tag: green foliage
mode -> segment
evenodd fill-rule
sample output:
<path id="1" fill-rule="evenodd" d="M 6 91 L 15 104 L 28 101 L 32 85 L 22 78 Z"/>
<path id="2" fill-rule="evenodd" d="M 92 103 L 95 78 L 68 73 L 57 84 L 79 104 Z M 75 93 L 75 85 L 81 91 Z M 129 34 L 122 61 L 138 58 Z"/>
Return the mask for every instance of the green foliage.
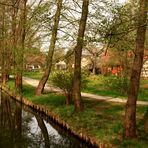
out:
<path id="1" fill-rule="evenodd" d="M 9 79 L 9 81 L 7 81 L 7 85 L 10 90 L 14 90 L 15 86 L 14 81 L 13 79 Z"/>
<path id="2" fill-rule="evenodd" d="M 105 85 L 106 89 L 110 89 L 114 90 L 119 91 L 122 95 L 127 94 L 128 90 L 129 81 L 128 78 L 124 77 L 116 76 L 108 76 L 110 77 L 105 77 L 104 82 L 104 87 Z"/>
<path id="3" fill-rule="evenodd" d="M 89 75 L 91 76 L 87 77 L 87 81 L 88 81 L 86 86 L 87 87 L 82 90 L 85 92 L 86 92 L 98 95 L 106 96 L 117 97 L 122 97 L 127 95 L 123 94 L 119 91 L 114 88 L 116 87 L 111 87 L 111 84 L 108 84 L 110 79 L 110 75 L 108 78 L 108 76 L 98 75 Z"/>
<path id="4" fill-rule="evenodd" d="M 71 92 L 72 90 L 73 76 L 74 75 L 70 72 L 66 71 L 59 71 L 52 73 L 52 75 L 50 77 L 50 79 L 53 85 L 61 89 L 65 92 Z"/>
<path id="5" fill-rule="evenodd" d="M 83 89 L 87 87 L 88 79 L 87 79 L 89 75 L 88 70 L 84 69 L 82 69 L 81 72 L 81 88 Z"/>
<path id="6" fill-rule="evenodd" d="M 53 72 L 50 77 L 49 79 L 53 85 L 61 89 L 65 92 L 72 92 L 73 82 L 73 73 L 68 71 L 55 71 L 57 72 Z M 81 78 L 81 87 L 84 88 L 86 87 L 87 82 L 87 78 L 88 74 L 84 71 L 82 71 Z"/>
<path id="7" fill-rule="evenodd" d="M 126 97 L 127 99 L 127 94 L 129 83 L 129 79 L 128 79 L 125 77 L 110 76 L 96 75 L 89 75 L 91 76 L 87 77 L 87 82 L 86 87 L 82 90 L 85 92 L 86 92 L 98 95 L 106 96 L 110 96 L 115 98 L 117 97 L 124 98 Z M 141 79 L 140 89 L 139 91 L 138 100 L 148 101 L 148 80 L 143 80 Z"/>
<path id="8" fill-rule="evenodd" d="M 67 122 L 71 128 L 79 133 L 84 133 L 96 139 L 97 139 L 103 143 L 112 144 L 116 147 L 126 147 L 137 148 L 146 147 L 148 143 L 147 140 L 147 134 L 143 132 L 141 136 L 141 128 L 143 131 L 143 122 L 141 122 L 145 113 L 147 109 L 147 106 L 137 106 L 137 125 L 138 131 L 139 131 L 140 129 L 140 133 L 138 132 L 138 136 L 137 139 L 133 140 L 126 140 L 122 139 L 123 133 L 123 122 L 124 108 L 125 108 L 123 104 L 116 104 L 112 103 L 102 102 L 95 100 L 85 100 L 84 98 L 84 105 L 85 109 L 83 112 L 79 113 L 75 113 L 74 110 L 74 105 L 66 106 L 65 105 L 65 98 L 64 96 L 52 93 L 46 94 L 39 96 L 35 96 L 34 91 L 35 93 L 35 88 L 29 85 L 24 85 L 23 88 L 23 96 L 29 100 L 30 100 L 35 104 L 43 105 L 47 107 L 51 111 L 55 113 L 60 116 L 63 120 Z M 97 80 L 103 77 L 101 76 L 99 77 L 95 76 L 91 76 Z M 8 85 L 12 86 L 12 81 L 10 81 Z"/>
<path id="9" fill-rule="evenodd" d="M 133 141 L 131 140 L 122 140 L 123 128 L 123 123 L 122 123 L 124 111 L 124 105 L 118 104 L 114 104 L 105 102 L 101 102 L 94 100 L 85 100 L 84 98 L 84 103 L 85 109 L 83 112 L 79 113 L 75 113 L 74 111 L 74 107 L 73 105 L 67 106 L 65 106 L 65 99 L 63 96 L 55 94 L 45 94 L 41 96 L 37 97 L 38 96 L 34 96 L 33 91 L 34 88 L 31 86 L 25 85 L 24 89 L 24 93 L 25 97 L 32 101 L 35 104 L 45 105 L 47 107 L 52 111 L 58 115 L 69 124 L 71 128 L 79 133 L 85 133 L 88 135 L 97 139 L 103 143 L 107 143 L 107 144 L 111 143 L 116 147 L 131 147 L 138 148 L 141 143 L 142 147 L 143 147 L 147 145 L 147 141 L 140 137 L 137 137 L 137 139 Z M 142 106 L 138 106 L 137 109 L 137 115 L 138 123 L 143 116 L 143 114 L 147 108 L 148 107 Z"/>

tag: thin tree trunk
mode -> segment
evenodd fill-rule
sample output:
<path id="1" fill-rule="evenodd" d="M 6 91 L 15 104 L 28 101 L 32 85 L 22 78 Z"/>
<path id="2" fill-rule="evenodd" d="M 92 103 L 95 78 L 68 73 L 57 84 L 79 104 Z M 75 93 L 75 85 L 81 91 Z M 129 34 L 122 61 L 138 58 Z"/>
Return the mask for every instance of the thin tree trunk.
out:
<path id="1" fill-rule="evenodd" d="M 1 25 L 2 33 L 2 44 L 1 48 L 2 46 L 1 56 L 1 60 L 2 64 L 1 62 L 2 66 L 1 64 L 2 74 L 2 83 L 5 84 L 6 84 L 7 80 L 7 62 L 8 64 L 7 60 L 8 62 L 7 54 L 7 50 L 6 52 L 7 48 L 6 35 L 6 18 L 5 17 L 6 13 L 5 15 L 6 11 L 5 6 L 3 6 L 2 13 L 2 27 Z"/>
<path id="2" fill-rule="evenodd" d="M 26 9 L 27 0 L 22 0 L 22 3 L 19 4 L 22 5 L 22 9 L 19 11 L 21 11 L 20 18 L 20 24 L 18 28 L 18 35 L 21 37 L 19 37 L 17 46 L 16 51 L 16 57 L 15 55 L 16 61 L 16 67 L 15 82 L 15 88 L 17 93 L 21 94 L 22 92 L 22 83 L 23 67 L 23 63 L 24 49 L 24 45 L 26 33 L 26 13 L 27 7 Z"/>
<path id="3" fill-rule="evenodd" d="M 146 0 L 140 0 L 139 17 L 139 22 L 137 32 L 136 43 L 135 56 L 132 68 L 132 70 L 130 82 L 130 86 L 128 96 L 127 105 L 126 103 L 125 120 L 125 137 L 127 138 L 131 138 L 136 137 L 136 105 L 138 94 L 140 78 L 141 71 L 143 62 L 144 51 L 144 47 L 146 28 L 146 21 L 147 11 L 148 1 Z"/>
<path id="4" fill-rule="evenodd" d="M 50 72 L 51 72 L 52 64 L 53 57 L 55 46 L 57 36 L 58 26 L 59 25 L 60 17 L 62 6 L 62 1 L 64 0 L 58 0 L 57 4 L 57 8 L 54 20 L 54 24 L 52 32 L 52 36 L 51 37 L 49 49 L 47 58 L 46 63 L 47 61 L 45 71 L 40 81 L 36 90 L 36 95 L 41 95 L 43 93 L 45 85 L 48 79 Z"/>
<path id="5" fill-rule="evenodd" d="M 11 35 L 12 37 L 11 42 L 13 58 L 13 65 L 15 70 L 15 56 L 16 42 L 16 19 L 18 10 L 14 7 L 12 8 L 11 17 L 12 21 L 11 26 Z M 12 4 L 15 6 L 17 5 L 18 8 L 19 2 L 18 4 L 19 0 L 16 4 L 15 2 L 14 0 Z"/>
<path id="6" fill-rule="evenodd" d="M 16 82 L 17 81 L 18 81 L 17 71 L 19 70 L 16 70 L 17 66 L 17 63 L 21 63 L 16 59 L 17 57 L 18 59 L 19 55 L 16 55 L 18 46 L 17 43 L 18 45 L 17 36 L 18 36 L 17 33 L 17 17 L 19 16 L 17 16 L 19 8 L 20 2 L 21 1 L 15 1 L 17 0 L 13 1 L 12 0 L 12 5 L 13 3 L 14 7 L 12 7 L 12 16 L 11 14 L 12 22 L 12 48 L 13 54 L 14 68 L 16 72 L 15 72 L 15 85 L 16 89 L 20 88 L 20 90 L 16 90 L 19 92 L 21 91 L 20 85 L 18 88 L 17 85 L 18 87 L 18 82 Z"/>
<path id="7" fill-rule="evenodd" d="M 95 75 L 96 73 L 96 60 L 97 56 L 95 52 L 93 55 L 93 69 L 92 74 Z"/>
<path id="8" fill-rule="evenodd" d="M 45 146 L 45 148 L 49 148 L 50 146 L 50 142 L 49 138 L 48 131 L 43 120 L 40 116 L 36 115 L 35 114 L 36 119 L 41 130 L 42 134 L 44 138 Z"/>
<path id="9" fill-rule="evenodd" d="M 65 92 L 66 100 L 66 104 L 67 106 L 71 104 L 72 100 L 72 93 L 71 92 L 67 92 L 66 94 Z"/>
<path id="10" fill-rule="evenodd" d="M 83 0 L 82 13 L 79 25 L 79 29 L 77 41 L 77 44 L 74 50 L 75 52 L 75 56 L 74 73 L 73 90 L 73 95 L 75 107 L 75 111 L 79 111 L 83 110 L 83 105 L 81 97 L 81 60 L 83 44 L 84 35 L 86 24 L 88 12 L 89 0 Z"/>
<path id="11" fill-rule="evenodd" d="M 16 103 L 15 114 L 14 118 L 15 120 L 15 127 L 17 139 L 18 137 L 21 138 L 22 138 L 22 108 L 21 103 L 20 105 L 17 101 Z"/>

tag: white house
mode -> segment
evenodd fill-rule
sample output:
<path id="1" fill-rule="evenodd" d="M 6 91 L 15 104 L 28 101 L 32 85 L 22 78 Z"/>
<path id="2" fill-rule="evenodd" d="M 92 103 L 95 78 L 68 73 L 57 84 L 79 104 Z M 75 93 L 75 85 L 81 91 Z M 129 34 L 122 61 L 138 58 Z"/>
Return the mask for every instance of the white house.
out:
<path id="1" fill-rule="evenodd" d="M 148 78 L 148 59 L 144 61 L 143 66 L 141 73 L 141 77 L 146 78 Z"/>

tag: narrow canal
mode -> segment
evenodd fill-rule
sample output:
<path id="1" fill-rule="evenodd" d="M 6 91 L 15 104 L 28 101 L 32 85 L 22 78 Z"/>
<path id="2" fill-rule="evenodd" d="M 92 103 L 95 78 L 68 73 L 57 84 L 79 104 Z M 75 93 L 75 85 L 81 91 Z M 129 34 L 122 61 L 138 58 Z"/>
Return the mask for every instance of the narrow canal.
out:
<path id="1" fill-rule="evenodd" d="M 29 108 L 15 101 L 7 95 L 4 92 L 3 94 L 0 90 L 0 148 L 90 148 L 90 147 L 71 135 L 67 132 L 66 132 L 61 128 L 46 117 L 37 113 Z"/>

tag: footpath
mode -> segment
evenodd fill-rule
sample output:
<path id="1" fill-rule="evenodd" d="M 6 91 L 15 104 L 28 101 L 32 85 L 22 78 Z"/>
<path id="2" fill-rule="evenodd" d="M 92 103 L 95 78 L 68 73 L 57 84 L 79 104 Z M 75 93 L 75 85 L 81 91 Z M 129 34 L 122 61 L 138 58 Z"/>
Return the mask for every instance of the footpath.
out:
<path id="1" fill-rule="evenodd" d="M 126 99 L 116 98 L 105 96 L 101 96 L 93 94 L 81 92 L 82 97 L 90 99 L 98 100 L 102 101 L 111 102 L 122 103 L 126 103 Z M 23 82 L 33 86 L 36 87 L 37 87 L 37 86 L 39 82 L 39 80 L 36 80 L 31 78 L 23 77 Z M 53 87 L 46 84 L 45 89 L 47 91 L 56 92 L 60 92 L 63 91 L 58 88 Z M 139 105 L 143 105 L 148 106 L 148 101 L 137 101 L 138 106 Z"/>

